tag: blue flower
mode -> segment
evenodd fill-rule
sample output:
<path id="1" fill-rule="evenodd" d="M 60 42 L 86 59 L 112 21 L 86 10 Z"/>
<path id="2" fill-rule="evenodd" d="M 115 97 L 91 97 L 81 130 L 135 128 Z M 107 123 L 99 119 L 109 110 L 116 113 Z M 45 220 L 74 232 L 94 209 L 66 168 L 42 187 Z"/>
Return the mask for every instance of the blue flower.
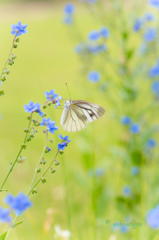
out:
<path id="1" fill-rule="evenodd" d="M 61 143 L 59 143 L 58 146 L 59 151 L 60 150 L 64 150 L 67 145 L 67 143 L 65 142 Z"/>
<path id="2" fill-rule="evenodd" d="M 126 185 L 123 189 L 123 194 L 125 197 L 129 197 L 130 196 L 132 192 L 130 187 Z"/>
<path id="3" fill-rule="evenodd" d="M 133 123 L 130 128 L 130 132 L 133 134 L 138 134 L 140 132 L 141 128 L 139 124 L 135 123 Z"/>
<path id="4" fill-rule="evenodd" d="M 156 36 L 156 30 L 153 28 L 148 28 L 145 33 L 144 36 L 144 38 L 146 42 L 150 42 L 154 40 Z"/>
<path id="5" fill-rule="evenodd" d="M 100 73 L 96 71 L 91 71 L 88 75 L 88 79 L 90 82 L 94 82 L 95 83 L 99 81 L 101 77 Z"/>
<path id="6" fill-rule="evenodd" d="M 45 148 L 45 153 L 49 153 L 52 149 L 48 147 Z"/>
<path id="7" fill-rule="evenodd" d="M 35 112 L 39 113 L 39 114 L 42 118 L 43 114 L 43 113 L 40 108 L 42 106 L 38 103 L 36 103 L 36 108 Z"/>
<path id="8" fill-rule="evenodd" d="M 132 121 L 130 117 L 126 116 L 124 116 L 121 118 L 121 122 L 123 125 L 127 125 L 131 124 Z"/>
<path id="9" fill-rule="evenodd" d="M 157 60 L 156 64 L 150 69 L 149 73 L 149 77 L 158 77 L 159 75 L 159 60 Z"/>
<path id="10" fill-rule="evenodd" d="M 0 222 L 3 223 L 7 223 L 5 222 L 11 223 L 12 221 L 12 217 L 10 215 L 10 210 L 6 208 L 2 208 L 0 205 Z"/>
<path id="11" fill-rule="evenodd" d="M 48 124 L 46 123 L 50 121 L 50 118 L 46 119 L 47 118 L 42 118 L 42 124 L 41 122 L 40 126 L 46 126 Z"/>
<path id="12" fill-rule="evenodd" d="M 159 205 L 156 206 L 156 207 L 148 211 L 148 212 L 146 216 L 146 221 L 149 226 L 154 229 L 158 229 L 159 227 Z"/>
<path id="13" fill-rule="evenodd" d="M 155 96 L 156 97 L 158 97 L 159 95 L 159 81 L 154 81 L 152 84 L 151 89 Z"/>
<path id="14" fill-rule="evenodd" d="M 145 16 L 145 20 L 149 21 L 153 21 L 155 18 L 154 14 L 152 13 L 146 13 Z"/>
<path id="15" fill-rule="evenodd" d="M 153 139 L 149 139 L 146 144 L 146 148 L 151 149 L 151 148 L 155 148 L 157 144 L 155 140 Z"/>
<path id="16" fill-rule="evenodd" d="M 142 28 L 143 24 L 143 22 L 139 19 L 137 19 L 133 27 L 133 29 L 136 33 L 137 32 Z"/>
<path id="17" fill-rule="evenodd" d="M 71 142 L 71 140 L 67 139 L 70 137 L 68 135 L 64 137 L 60 134 L 59 133 L 59 137 L 62 141 L 63 140 L 67 142 Z"/>
<path id="18" fill-rule="evenodd" d="M 68 25 L 72 25 L 73 24 L 73 20 L 72 15 L 65 15 L 63 19 L 63 22 Z"/>
<path id="19" fill-rule="evenodd" d="M 26 103 L 24 106 L 24 110 L 27 112 L 33 112 L 36 108 L 36 104 L 33 103 L 33 101 L 30 101 L 28 106 Z"/>
<path id="20" fill-rule="evenodd" d="M 153 7 L 159 8 L 159 0 L 149 0 L 149 5 L 151 5 Z"/>
<path id="21" fill-rule="evenodd" d="M 45 91 L 45 95 L 47 99 L 51 99 L 52 100 L 57 98 L 58 96 L 59 95 L 54 93 L 56 92 L 52 89 L 51 91 L 50 89 L 50 92 Z"/>
<path id="22" fill-rule="evenodd" d="M 92 41 L 97 41 L 99 39 L 100 35 L 98 31 L 96 30 L 91 31 L 88 35 L 88 39 Z"/>
<path id="23" fill-rule="evenodd" d="M 129 231 L 127 230 L 129 230 L 127 226 L 122 226 L 121 229 L 121 233 L 125 233 Z"/>
<path id="24" fill-rule="evenodd" d="M 19 24 L 14 25 L 13 23 L 11 26 L 12 29 L 11 34 L 14 35 L 16 34 L 16 36 L 19 36 L 23 34 L 25 34 L 29 31 L 26 30 L 27 24 L 22 25 L 21 22 L 21 21 L 17 23 Z"/>
<path id="25" fill-rule="evenodd" d="M 65 13 L 70 15 L 74 13 L 75 9 L 75 8 L 73 4 L 69 3 L 70 4 L 66 4 L 64 8 L 64 11 Z"/>
<path id="26" fill-rule="evenodd" d="M 100 35 L 104 38 L 108 38 L 110 34 L 109 30 L 107 29 L 109 28 L 103 27 L 100 29 Z"/>
<path id="27" fill-rule="evenodd" d="M 57 109 L 57 106 L 60 106 L 60 101 L 62 98 L 60 95 L 58 99 L 56 99 L 55 109 Z"/>
<path id="28" fill-rule="evenodd" d="M 4 201 L 5 201 L 5 203 L 9 205 L 11 209 L 16 213 L 14 214 L 20 215 L 30 207 L 32 206 L 32 204 L 28 197 L 24 194 L 21 192 L 20 191 L 19 195 L 15 196 L 15 197 L 10 194 L 8 194 Z"/>
<path id="29" fill-rule="evenodd" d="M 59 129 L 57 128 L 59 127 L 55 126 L 55 122 L 54 121 L 50 121 L 46 123 L 47 127 L 47 128 L 49 131 L 50 132 L 53 134 L 55 133 L 53 132 Z"/>
<path id="30" fill-rule="evenodd" d="M 137 166 L 134 166 L 131 170 L 131 174 L 135 176 L 139 174 L 140 170 L 141 169 Z"/>

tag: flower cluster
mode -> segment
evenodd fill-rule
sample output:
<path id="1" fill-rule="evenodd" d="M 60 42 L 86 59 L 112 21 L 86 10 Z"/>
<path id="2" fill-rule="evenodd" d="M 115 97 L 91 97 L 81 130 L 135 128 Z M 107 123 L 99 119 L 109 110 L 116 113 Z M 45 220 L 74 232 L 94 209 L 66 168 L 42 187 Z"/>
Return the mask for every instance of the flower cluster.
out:
<path id="1" fill-rule="evenodd" d="M 15 211 L 13 212 L 17 215 L 20 215 L 30 207 L 32 206 L 32 203 L 26 195 L 21 192 L 16 196 L 11 195 L 13 194 L 8 194 L 4 201 L 9 207 L 9 210 L 8 208 L 4 208 L 0 207 L 0 222 L 4 223 L 6 222 L 11 223 L 12 221 L 12 217 L 10 215 L 11 211 Z"/>
<path id="2" fill-rule="evenodd" d="M 71 140 L 69 140 L 69 136 L 67 136 L 63 137 L 60 133 L 59 138 L 62 140 L 61 143 L 58 144 L 58 149 L 63 151 L 70 141 L 71 143 Z"/>
<path id="3" fill-rule="evenodd" d="M 141 130 L 141 126 L 137 123 L 133 123 L 131 118 L 127 116 L 123 116 L 121 119 L 121 123 L 124 125 L 129 125 L 130 127 L 130 131 L 132 134 L 136 134 L 140 133 Z"/>
<path id="4" fill-rule="evenodd" d="M 27 24 L 22 25 L 20 20 L 18 23 L 14 25 L 13 23 L 11 26 L 12 29 L 11 34 L 14 35 L 16 34 L 17 37 L 23 34 L 25 34 L 29 31 L 27 29 L 26 31 Z"/>
<path id="5" fill-rule="evenodd" d="M 73 4 L 69 3 L 71 4 L 66 4 L 64 8 L 64 11 L 65 15 L 63 20 L 65 24 L 70 25 L 74 24 L 73 23 L 73 13 L 75 12 L 75 8 Z"/>

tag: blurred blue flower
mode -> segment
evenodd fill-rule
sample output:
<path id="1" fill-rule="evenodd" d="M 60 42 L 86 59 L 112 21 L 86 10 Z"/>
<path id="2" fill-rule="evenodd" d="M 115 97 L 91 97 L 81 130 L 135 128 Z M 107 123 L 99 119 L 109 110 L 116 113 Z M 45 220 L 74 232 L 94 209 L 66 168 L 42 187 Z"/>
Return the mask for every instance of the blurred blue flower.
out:
<path id="1" fill-rule="evenodd" d="M 59 137 L 62 141 L 63 140 L 67 142 L 71 142 L 71 140 L 67 139 L 70 137 L 68 135 L 64 137 L 60 134 L 59 133 Z"/>
<path id="2" fill-rule="evenodd" d="M 101 77 L 100 73 L 96 71 L 91 71 L 88 75 L 88 79 L 90 82 L 94 82 L 95 83 L 99 81 Z"/>
<path id="3" fill-rule="evenodd" d="M 98 47 L 99 51 L 104 52 L 107 50 L 107 46 L 104 44 L 99 44 Z"/>
<path id="4" fill-rule="evenodd" d="M 100 31 L 100 35 L 104 38 L 108 38 L 110 34 L 109 30 L 107 30 L 109 29 L 105 27 L 101 27 Z"/>
<path id="5" fill-rule="evenodd" d="M 130 187 L 126 185 L 127 186 L 124 186 L 123 190 L 123 194 L 126 198 L 127 197 L 131 196 L 132 192 Z"/>
<path id="6" fill-rule="evenodd" d="M 149 0 L 149 5 L 151 5 L 153 7 L 159 8 L 159 0 Z"/>
<path id="7" fill-rule="evenodd" d="M 141 128 L 139 124 L 135 123 L 133 123 L 130 128 L 130 132 L 133 134 L 138 134 L 141 130 Z"/>
<path id="8" fill-rule="evenodd" d="M 12 194 L 8 194 L 4 201 L 7 205 L 9 205 L 11 209 L 16 213 L 14 214 L 21 215 L 24 211 L 28 210 L 26 209 L 32 206 L 31 200 L 30 202 L 29 198 L 23 193 L 21 192 L 16 196 L 12 196 Z"/>
<path id="9" fill-rule="evenodd" d="M 24 106 L 24 110 L 27 112 L 33 112 L 36 108 L 36 104 L 33 103 L 33 101 L 30 101 L 28 106 L 26 103 Z"/>
<path id="10" fill-rule="evenodd" d="M 96 30 L 91 31 L 88 35 L 88 39 L 92 41 L 97 41 L 99 39 L 100 35 L 98 31 Z"/>
<path id="11" fill-rule="evenodd" d="M 145 33 L 144 36 L 144 38 L 146 42 L 150 42 L 154 40 L 156 36 L 156 30 L 153 28 L 148 28 Z"/>
<path id="12" fill-rule="evenodd" d="M 158 77 L 159 75 L 159 60 L 157 60 L 156 64 L 150 69 L 149 73 L 149 77 Z"/>
<path id="13" fill-rule="evenodd" d="M 155 95 L 159 95 L 159 81 L 154 81 L 152 84 L 151 88 Z"/>
<path id="14" fill-rule="evenodd" d="M 137 166 L 134 166 L 131 170 L 131 174 L 135 176 L 139 174 L 140 170 L 141 169 Z"/>
<path id="15" fill-rule="evenodd" d="M 125 233 L 129 231 L 127 230 L 129 230 L 127 226 L 125 225 L 126 226 L 122 226 L 121 229 L 121 233 Z"/>
<path id="16" fill-rule="evenodd" d="M 47 146 L 45 149 L 45 153 L 49 153 L 52 149 Z"/>
<path id="17" fill-rule="evenodd" d="M 45 95 L 47 99 L 52 99 L 50 100 L 55 99 L 57 98 L 59 94 L 55 94 L 55 92 L 52 88 L 52 90 L 50 90 L 50 92 L 45 91 Z"/>
<path id="18" fill-rule="evenodd" d="M 64 8 L 64 11 L 65 13 L 70 15 L 74 13 L 75 9 L 75 8 L 74 4 L 68 3 L 70 4 L 66 4 Z"/>
<path id="19" fill-rule="evenodd" d="M 59 129 L 57 128 L 59 127 L 55 126 L 55 121 L 49 121 L 46 123 L 47 127 L 47 128 L 49 131 L 50 132 L 53 134 L 55 133 L 53 132 Z"/>
<path id="20" fill-rule="evenodd" d="M 146 13 L 145 16 L 145 20 L 149 21 L 153 21 L 155 18 L 154 14 L 150 12 L 148 13 Z"/>
<path id="21" fill-rule="evenodd" d="M 59 143 L 58 146 L 59 151 L 60 150 L 64 150 L 67 145 L 67 143 L 65 142 L 61 143 Z"/>
<path id="22" fill-rule="evenodd" d="M 65 15 L 63 19 L 63 22 L 68 25 L 72 25 L 73 23 L 73 19 L 72 15 Z"/>
<path id="23" fill-rule="evenodd" d="M 132 121 L 130 117 L 127 116 L 123 116 L 121 119 L 121 123 L 125 125 L 127 125 L 131 124 Z"/>
<path id="24" fill-rule="evenodd" d="M 57 100 L 56 98 L 55 110 L 56 108 L 57 110 L 57 106 L 60 106 L 60 101 L 62 98 L 60 95 Z"/>
<path id="25" fill-rule="evenodd" d="M 25 34 L 29 31 L 27 29 L 26 31 L 27 24 L 22 25 L 21 22 L 22 21 L 18 22 L 15 26 L 14 24 L 11 25 L 12 31 L 10 33 L 13 35 L 17 34 L 15 35 L 17 36 L 17 37 L 23 34 Z M 16 34 L 16 33 L 17 31 L 19 33 Z"/>
<path id="26" fill-rule="evenodd" d="M 137 19 L 133 27 L 133 29 L 136 33 L 137 32 L 142 28 L 143 24 L 142 20 L 138 19 Z"/>
<path id="27" fill-rule="evenodd" d="M 6 208 L 2 208 L 0 205 L 0 222 L 3 223 L 7 223 L 5 222 L 11 223 L 12 221 L 12 217 L 10 215 L 10 210 Z"/>
<path id="28" fill-rule="evenodd" d="M 101 167 L 100 168 L 96 168 L 95 171 L 95 175 L 98 176 L 104 176 L 105 174 L 105 169 Z"/>
<path id="29" fill-rule="evenodd" d="M 50 121 L 50 118 L 46 119 L 47 118 L 42 118 L 42 124 L 41 122 L 40 126 L 46 126 L 48 124 L 46 123 Z"/>
<path id="30" fill-rule="evenodd" d="M 146 148 L 151 149 L 151 148 L 155 148 L 157 144 L 155 140 L 153 139 L 149 139 L 146 144 Z"/>
<path id="31" fill-rule="evenodd" d="M 159 205 L 156 206 L 156 207 L 148 211 L 147 215 L 146 216 L 146 221 L 148 225 L 152 228 L 157 229 L 159 228 Z"/>
<path id="32" fill-rule="evenodd" d="M 43 114 L 43 113 L 40 108 L 42 106 L 38 103 L 36 103 L 36 108 L 35 112 L 39 113 L 39 114 L 42 118 Z"/>

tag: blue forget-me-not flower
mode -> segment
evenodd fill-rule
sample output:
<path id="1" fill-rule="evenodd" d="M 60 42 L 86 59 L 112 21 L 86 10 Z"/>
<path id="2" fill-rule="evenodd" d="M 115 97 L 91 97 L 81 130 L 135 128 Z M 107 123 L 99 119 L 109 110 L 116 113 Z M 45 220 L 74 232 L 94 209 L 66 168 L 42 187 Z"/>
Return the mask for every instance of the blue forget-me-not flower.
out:
<path id="1" fill-rule="evenodd" d="M 88 75 L 88 79 L 90 82 L 94 82 L 95 83 L 99 81 L 101 77 L 100 73 L 96 71 L 91 71 Z"/>
<path id="2" fill-rule="evenodd" d="M 21 22 L 20 20 L 18 23 L 14 25 L 13 23 L 11 26 L 12 29 L 11 34 L 14 35 L 16 34 L 16 36 L 21 36 L 19 35 L 25 34 L 29 31 L 27 29 L 26 31 L 27 24 L 22 25 Z"/>
<path id="3" fill-rule="evenodd" d="M 159 205 L 156 206 L 156 207 L 148 211 L 148 212 L 146 216 L 146 221 L 148 225 L 152 228 L 157 229 L 159 229 Z"/>

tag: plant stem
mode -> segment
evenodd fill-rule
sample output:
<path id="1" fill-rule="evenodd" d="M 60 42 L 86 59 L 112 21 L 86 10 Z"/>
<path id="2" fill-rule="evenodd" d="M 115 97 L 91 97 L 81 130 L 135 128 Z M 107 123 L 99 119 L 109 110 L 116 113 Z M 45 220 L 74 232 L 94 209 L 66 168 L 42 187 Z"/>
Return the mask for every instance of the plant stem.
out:
<path id="1" fill-rule="evenodd" d="M 13 48 L 14 43 L 16 39 L 17 33 L 18 33 L 17 31 L 13 39 L 13 40 L 10 51 L 9 52 L 8 56 L 5 62 L 0 76 L 0 80 L 1 80 L 3 73 L 3 72 L 5 68 L 11 53 Z"/>
<path id="2" fill-rule="evenodd" d="M 23 149 L 22 146 L 18 153 L 12 165 L 9 169 L 7 174 L 0 188 L 1 191 L 2 189 L 5 184 L 7 180 L 15 165 Z M 27 138 L 30 131 L 26 133 L 24 140 L 24 145 L 26 142 Z M 32 118 L 32 114 L 31 112 L 31 116 L 28 126 L 29 130 L 30 128 Z"/>

